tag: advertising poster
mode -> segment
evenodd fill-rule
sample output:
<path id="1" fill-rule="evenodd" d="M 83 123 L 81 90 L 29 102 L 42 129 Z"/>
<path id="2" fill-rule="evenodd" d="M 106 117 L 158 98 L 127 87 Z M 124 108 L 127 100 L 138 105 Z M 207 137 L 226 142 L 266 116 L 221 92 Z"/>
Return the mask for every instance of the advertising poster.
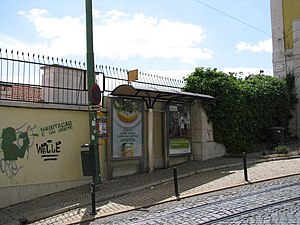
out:
<path id="1" fill-rule="evenodd" d="M 98 137 L 101 138 L 107 138 L 108 136 L 107 119 L 106 117 L 104 118 L 97 118 L 98 128 Z"/>
<path id="2" fill-rule="evenodd" d="M 190 105 L 184 104 L 170 104 L 166 107 L 168 107 L 168 111 L 169 143 L 169 154 L 172 155 L 183 154 L 187 154 L 191 153 L 191 112 Z"/>
<path id="3" fill-rule="evenodd" d="M 143 103 L 141 100 L 129 99 L 124 99 L 119 98 L 115 99 L 112 99 L 112 147 L 112 155 L 114 159 L 120 158 L 141 157 L 143 154 L 142 148 L 143 140 Z"/>

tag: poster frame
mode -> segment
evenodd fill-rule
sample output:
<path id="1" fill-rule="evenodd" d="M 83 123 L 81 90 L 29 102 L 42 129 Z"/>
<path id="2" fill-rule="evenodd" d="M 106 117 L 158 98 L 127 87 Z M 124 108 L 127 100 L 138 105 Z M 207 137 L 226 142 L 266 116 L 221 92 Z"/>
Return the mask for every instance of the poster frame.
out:
<path id="1" fill-rule="evenodd" d="M 110 134 L 111 141 L 110 146 L 111 144 L 111 149 L 110 154 L 111 160 L 115 161 L 128 160 L 139 160 L 144 158 L 144 102 L 140 99 L 136 98 L 118 97 L 112 97 L 111 100 L 111 108 L 110 106 L 111 112 L 111 118 L 110 125 L 111 129 L 110 130 L 111 136 Z M 141 155 L 135 156 L 119 157 L 115 157 L 114 154 L 114 142 L 117 140 L 114 140 L 114 137 L 116 132 L 114 129 L 114 102 L 116 101 L 135 101 L 140 103 L 141 105 L 141 112 L 140 110 L 141 116 L 141 132 L 140 136 L 141 140 Z"/>
<path id="2" fill-rule="evenodd" d="M 167 152 L 168 156 L 185 156 L 192 155 L 192 134 L 191 111 L 191 104 L 187 103 L 181 103 L 169 102 L 166 106 L 167 117 L 166 117 L 167 137 Z M 175 107 L 176 109 L 177 107 L 176 112 L 178 112 L 178 107 L 182 107 L 183 109 L 187 108 L 188 110 L 188 112 L 183 111 L 189 116 L 189 138 L 187 138 L 189 146 L 188 149 L 188 151 L 176 152 L 177 153 L 172 152 L 171 147 L 171 140 L 181 140 L 184 138 L 171 138 L 170 135 L 170 130 L 171 124 L 170 126 L 171 121 L 170 120 L 170 116 L 172 112 L 175 112 Z M 172 106 L 174 111 L 170 110 L 172 108 Z"/>

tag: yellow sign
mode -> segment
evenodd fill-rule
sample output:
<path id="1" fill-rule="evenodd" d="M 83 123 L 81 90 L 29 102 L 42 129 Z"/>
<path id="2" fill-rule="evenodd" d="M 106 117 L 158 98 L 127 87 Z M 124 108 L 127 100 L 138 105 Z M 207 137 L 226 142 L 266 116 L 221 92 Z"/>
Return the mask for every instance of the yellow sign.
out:
<path id="1" fill-rule="evenodd" d="M 127 75 L 128 73 L 128 81 L 133 81 L 138 80 L 138 69 L 136 69 L 134 70 L 128 71 Z"/>

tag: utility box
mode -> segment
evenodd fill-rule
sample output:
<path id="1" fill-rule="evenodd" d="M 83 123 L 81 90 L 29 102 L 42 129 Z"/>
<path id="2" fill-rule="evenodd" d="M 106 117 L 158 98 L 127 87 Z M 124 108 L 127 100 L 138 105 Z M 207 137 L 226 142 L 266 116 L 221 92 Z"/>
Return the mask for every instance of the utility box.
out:
<path id="1" fill-rule="evenodd" d="M 94 154 L 92 153 L 94 153 L 91 149 L 88 151 L 81 151 L 81 159 L 83 175 L 86 176 L 93 176 L 95 175 L 95 171 Z M 89 145 L 83 145 L 80 147 L 87 147 L 91 148 L 90 147 Z"/>
<path id="2" fill-rule="evenodd" d="M 272 145 L 276 146 L 283 143 L 284 141 L 285 132 L 285 128 L 283 127 L 271 127 L 270 129 L 269 127 L 270 135 L 270 140 Z"/>

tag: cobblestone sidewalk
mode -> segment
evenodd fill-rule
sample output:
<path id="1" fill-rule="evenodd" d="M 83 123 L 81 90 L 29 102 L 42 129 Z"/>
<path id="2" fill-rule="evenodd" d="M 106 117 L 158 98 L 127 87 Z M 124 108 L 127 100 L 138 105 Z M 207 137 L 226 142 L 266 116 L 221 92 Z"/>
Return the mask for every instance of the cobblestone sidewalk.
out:
<path id="1" fill-rule="evenodd" d="M 0 224 L 19 224 L 23 222 L 21 221 L 35 224 L 63 224 L 78 223 L 95 218 L 103 217 L 130 210 L 138 209 L 163 202 L 177 200 L 174 195 L 173 174 L 173 169 L 169 168 L 156 171 L 150 174 L 146 173 L 133 175 L 120 178 L 110 181 L 106 181 L 97 186 L 96 199 L 97 202 L 96 207 L 97 215 L 91 217 L 91 204 L 90 187 L 87 185 L 43 197 L 5 208 L 0 210 Z M 177 165 L 179 191 L 181 198 L 188 197 L 193 195 L 230 187 L 245 184 L 241 158 L 231 158 L 223 157 L 201 162 L 191 162 Z M 300 173 L 300 158 L 279 158 L 282 160 L 268 159 L 263 159 L 258 155 L 254 154 L 248 156 L 248 171 L 249 181 L 253 182 L 283 176 Z"/>

